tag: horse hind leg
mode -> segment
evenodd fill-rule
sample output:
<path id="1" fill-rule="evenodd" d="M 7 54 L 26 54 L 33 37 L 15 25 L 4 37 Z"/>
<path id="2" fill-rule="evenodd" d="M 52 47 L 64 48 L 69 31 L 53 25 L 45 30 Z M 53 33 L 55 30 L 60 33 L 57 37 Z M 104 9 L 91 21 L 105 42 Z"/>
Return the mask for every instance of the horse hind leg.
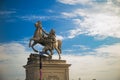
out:
<path id="1" fill-rule="evenodd" d="M 60 52 L 61 54 L 62 52 L 61 47 L 62 43 L 61 40 L 58 40 L 58 48 Z"/>
<path id="2" fill-rule="evenodd" d="M 61 60 L 61 56 L 62 55 L 58 54 L 59 56 L 59 60 Z"/>
<path id="3" fill-rule="evenodd" d="M 59 44 L 58 47 L 59 53 L 62 53 L 61 48 L 61 46 Z"/>
<path id="4" fill-rule="evenodd" d="M 59 61 L 61 59 L 60 50 L 57 48 L 55 48 L 59 56 Z"/>
<path id="5" fill-rule="evenodd" d="M 62 47 L 58 47 L 58 48 L 60 52 L 61 53 L 62 53 L 61 48 Z"/>
<path id="6" fill-rule="evenodd" d="M 50 49 L 49 48 L 50 53 L 49 57 L 51 58 L 49 59 L 52 59 L 53 51 Z"/>

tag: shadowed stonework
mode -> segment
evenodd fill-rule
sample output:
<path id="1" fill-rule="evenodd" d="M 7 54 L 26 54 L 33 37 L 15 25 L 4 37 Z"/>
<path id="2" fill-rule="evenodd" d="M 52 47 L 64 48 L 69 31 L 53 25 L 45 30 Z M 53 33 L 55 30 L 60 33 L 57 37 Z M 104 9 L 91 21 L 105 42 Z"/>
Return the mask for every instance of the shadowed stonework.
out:
<path id="1" fill-rule="evenodd" d="M 69 68 L 70 64 L 68 64 L 67 65 L 66 60 L 58 60 L 52 59 L 48 60 L 50 59 L 44 56 L 42 56 L 42 80 L 69 80 Z M 31 54 L 28 59 L 28 61 L 26 65 L 24 67 L 26 70 L 26 80 L 39 80 L 40 78 L 40 71 L 39 66 L 40 68 L 39 63 L 40 65 L 39 60 L 40 60 L 39 58 L 39 54 Z"/>

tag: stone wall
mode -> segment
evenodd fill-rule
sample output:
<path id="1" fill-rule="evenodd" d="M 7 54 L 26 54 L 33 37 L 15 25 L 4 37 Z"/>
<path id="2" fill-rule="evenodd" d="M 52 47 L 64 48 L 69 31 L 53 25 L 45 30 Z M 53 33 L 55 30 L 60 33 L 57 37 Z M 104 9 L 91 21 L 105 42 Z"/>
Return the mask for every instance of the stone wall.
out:
<path id="1" fill-rule="evenodd" d="M 66 60 L 58 60 L 52 59 L 50 60 L 46 57 L 42 57 L 42 80 L 69 80 L 69 68 L 70 64 L 68 64 L 67 65 Z M 29 58 L 28 57 L 28 61 L 27 63 L 24 67 L 26 70 L 26 80 L 39 80 L 40 78 L 40 71 L 39 64 L 40 58 L 38 54 L 31 54 Z"/>

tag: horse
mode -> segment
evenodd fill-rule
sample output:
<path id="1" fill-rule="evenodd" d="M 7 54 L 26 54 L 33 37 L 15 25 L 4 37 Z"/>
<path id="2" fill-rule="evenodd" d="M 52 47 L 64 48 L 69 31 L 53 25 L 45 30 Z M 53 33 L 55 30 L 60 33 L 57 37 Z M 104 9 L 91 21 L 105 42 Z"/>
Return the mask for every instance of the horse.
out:
<path id="1" fill-rule="evenodd" d="M 43 33 L 42 27 L 41 27 L 39 22 L 38 22 L 35 24 L 36 28 L 35 33 L 33 37 L 34 38 L 31 38 L 29 43 L 29 47 L 33 47 L 32 48 L 35 52 L 37 52 L 39 51 L 35 49 L 34 47 L 36 44 L 40 44 L 45 47 L 41 50 L 44 52 L 48 55 L 52 57 L 54 48 L 57 52 L 59 56 L 59 59 L 61 59 L 60 53 L 61 55 L 61 49 L 62 41 L 60 40 L 55 39 L 55 42 L 51 42 L 47 41 L 47 37 L 43 35 L 42 31 Z M 52 48 L 50 45 L 51 43 L 53 46 Z M 47 52 L 48 50 L 50 53 L 49 55 Z M 31 45 L 32 40 L 33 42 Z"/>
<path id="2" fill-rule="evenodd" d="M 42 41 L 38 41 L 34 40 L 34 38 L 32 38 L 31 40 L 30 38 L 29 47 L 30 47 L 36 52 L 38 52 L 38 50 L 37 50 L 33 47 L 37 44 L 40 44 L 45 47 L 41 50 L 51 57 L 53 54 L 53 53 L 54 48 L 57 52 L 59 56 L 59 59 L 61 59 L 61 54 L 60 56 L 61 52 L 61 47 L 62 41 L 60 40 L 56 40 L 53 44 L 53 48 L 51 48 L 49 44 L 41 42 Z M 32 39 L 34 41 L 31 45 L 31 43 Z M 51 52 L 49 53 L 51 54 L 47 54 L 47 51 Z"/>

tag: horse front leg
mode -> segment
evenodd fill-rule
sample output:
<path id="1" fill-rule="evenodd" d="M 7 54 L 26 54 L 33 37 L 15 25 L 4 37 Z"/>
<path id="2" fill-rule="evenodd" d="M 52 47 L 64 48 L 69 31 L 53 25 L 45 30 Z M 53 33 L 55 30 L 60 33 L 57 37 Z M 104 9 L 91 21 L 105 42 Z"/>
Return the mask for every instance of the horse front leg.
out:
<path id="1" fill-rule="evenodd" d="M 34 42 L 37 41 L 37 38 L 31 38 L 29 42 L 29 47 L 33 46 L 31 45 L 32 39 Z"/>
<path id="2" fill-rule="evenodd" d="M 51 55 L 46 51 L 48 51 L 47 47 L 44 47 L 42 50 L 43 53 L 44 51 L 44 54 Z"/>
<path id="3" fill-rule="evenodd" d="M 34 39 L 30 39 L 29 43 L 29 47 L 31 47 L 31 41 Z"/>
<path id="4" fill-rule="evenodd" d="M 49 48 L 48 50 L 48 47 L 44 47 L 42 50 L 42 52 L 43 52 L 49 56 L 49 59 L 52 59 L 52 54 L 51 56 L 52 52 Z M 49 49 L 50 53 L 50 54 L 47 52 Z"/>
<path id="5" fill-rule="evenodd" d="M 51 57 L 53 54 L 53 50 L 49 49 Z"/>
<path id="6" fill-rule="evenodd" d="M 33 47 L 38 43 L 34 42 L 31 47 L 32 47 L 32 48 L 35 52 L 39 52 Z"/>
<path id="7" fill-rule="evenodd" d="M 50 54 L 49 58 L 50 56 L 50 59 L 52 59 L 53 51 L 50 49 L 49 48 Z"/>

